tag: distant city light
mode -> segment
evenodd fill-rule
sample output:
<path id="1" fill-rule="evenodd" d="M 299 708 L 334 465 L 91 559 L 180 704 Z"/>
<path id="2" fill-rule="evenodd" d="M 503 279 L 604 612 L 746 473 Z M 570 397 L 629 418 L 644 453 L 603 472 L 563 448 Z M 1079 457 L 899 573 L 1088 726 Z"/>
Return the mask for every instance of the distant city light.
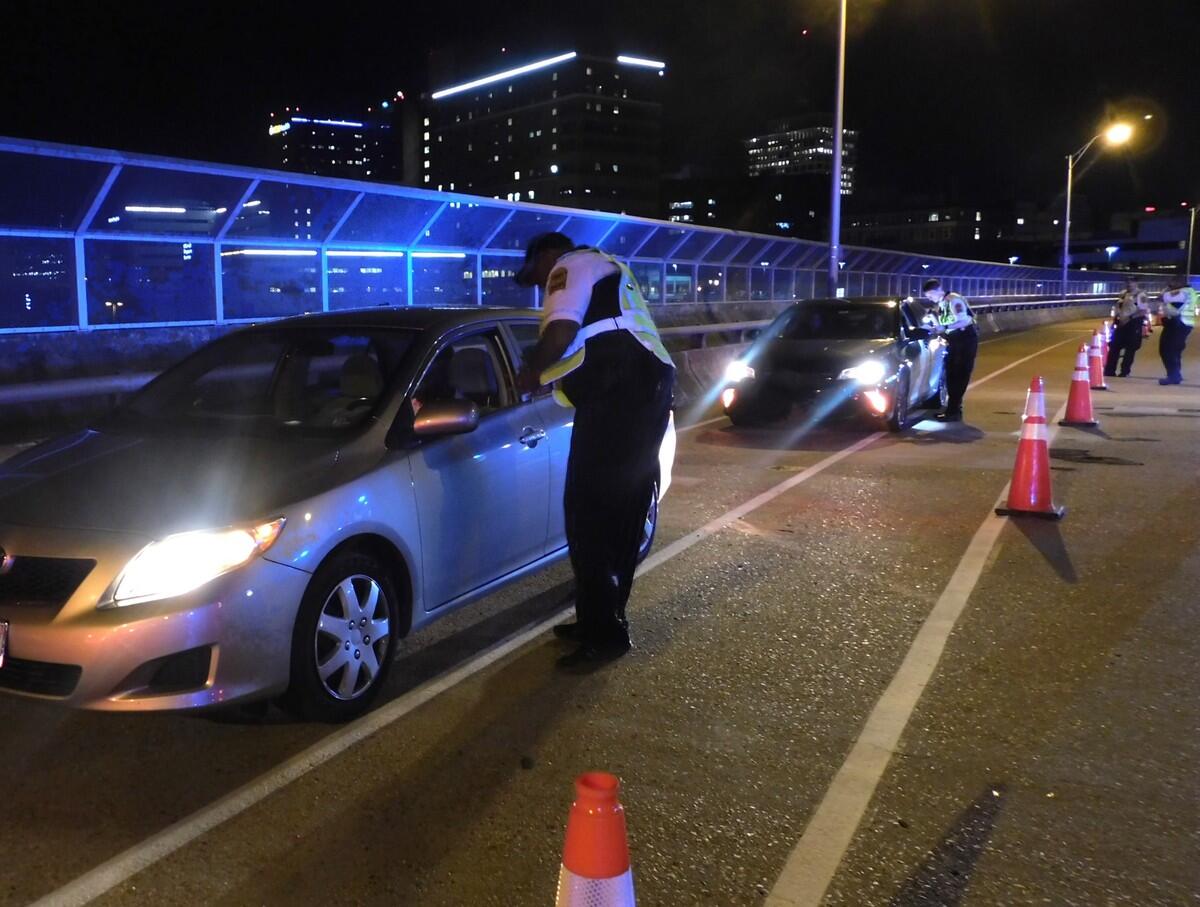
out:
<path id="1" fill-rule="evenodd" d="M 1008 256 L 1008 261 L 1010 265 L 1015 265 L 1019 260 L 1019 256 Z"/>
<path id="2" fill-rule="evenodd" d="M 1110 245 L 1105 247 L 1105 251 L 1110 261 L 1114 255 L 1120 250 L 1120 246 Z"/>
<path id="3" fill-rule="evenodd" d="M 146 206 L 145 205 L 130 205 L 124 207 L 125 212 L 130 213 L 174 214 L 182 214 L 187 213 L 187 209 L 182 207 Z"/>
<path id="4" fill-rule="evenodd" d="M 245 208 L 250 208 L 255 207 L 261 205 L 261 200 L 251 200 L 244 203 L 243 206 Z"/>
<path id="5" fill-rule="evenodd" d="M 269 135 L 275 135 L 284 133 L 291 129 L 291 123 L 277 124 L 273 124 L 269 127 L 268 132 Z"/>
<path id="6" fill-rule="evenodd" d="M 577 56 L 576 51 L 570 52 L 507 70 L 434 92 L 430 97 L 434 100 L 439 100 L 443 98 L 510 78 L 516 77 L 573 59 Z"/>
<path id="7" fill-rule="evenodd" d="M 666 62 L 626 55 L 619 55 L 616 60 L 621 64 L 638 66 L 662 70 L 666 68 Z"/>
<path id="8" fill-rule="evenodd" d="M 1157 210 L 1156 206 L 1150 205 L 1144 207 L 1144 213 L 1155 213 Z"/>
<path id="9" fill-rule="evenodd" d="M 376 258 L 403 258 L 406 252 L 397 250 L 335 250 L 331 249 L 326 252 L 329 257 L 353 257 Z"/>

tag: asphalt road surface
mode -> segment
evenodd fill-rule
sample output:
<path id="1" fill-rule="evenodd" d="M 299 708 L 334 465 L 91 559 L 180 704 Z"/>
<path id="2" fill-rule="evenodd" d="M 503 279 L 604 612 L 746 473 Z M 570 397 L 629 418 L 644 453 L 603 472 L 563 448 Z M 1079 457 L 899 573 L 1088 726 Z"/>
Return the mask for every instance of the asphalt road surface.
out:
<path id="1" fill-rule="evenodd" d="M 664 501 L 660 537 L 630 602 L 635 651 L 588 677 L 561 675 L 553 662 L 565 649 L 539 627 L 570 604 L 569 570 L 559 566 L 407 640 L 381 703 L 365 720 L 343 728 L 295 723 L 280 713 L 195 716 L 82 714 L 23 699 L 0 697 L 0 903 L 226 904 L 552 905 L 574 776 L 598 768 L 621 776 L 639 905 L 1195 904 L 1200 897 L 1200 698 L 1200 389 L 1196 351 L 1189 350 L 1184 387 L 1160 387 L 1155 336 L 1130 377 L 1097 396 L 1099 429 L 1059 429 L 1051 445 L 1055 496 L 1069 511 L 1061 523 L 996 518 L 991 512 L 1011 473 L 1025 391 L 1033 374 L 1046 376 L 1048 414 L 1064 404 L 1077 343 L 1092 326 L 1076 323 L 995 338 L 982 346 L 963 426 L 923 422 L 899 437 L 847 426 L 735 430 L 719 418 L 681 433 L 675 485 Z"/>

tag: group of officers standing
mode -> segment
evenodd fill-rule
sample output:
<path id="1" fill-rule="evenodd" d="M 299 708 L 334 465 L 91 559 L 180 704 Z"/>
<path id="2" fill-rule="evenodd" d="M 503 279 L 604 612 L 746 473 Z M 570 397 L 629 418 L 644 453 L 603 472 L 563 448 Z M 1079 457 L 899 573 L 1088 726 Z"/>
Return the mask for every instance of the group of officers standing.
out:
<path id="1" fill-rule="evenodd" d="M 1195 325 L 1198 305 L 1198 295 L 1185 278 L 1174 278 L 1162 296 L 1162 331 L 1159 342 L 1159 352 L 1166 374 L 1159 382 L 1162 386 L 1182 383 L 1181 359 L 1190 334 Z M 1114 310 L 1115 326 L 1104 371 L 1108 377 L 1128 377 L 1152 316 L 1147 294 L 1140 288 L 1136 280 L 1130 280 L 1118 300 Z"/>

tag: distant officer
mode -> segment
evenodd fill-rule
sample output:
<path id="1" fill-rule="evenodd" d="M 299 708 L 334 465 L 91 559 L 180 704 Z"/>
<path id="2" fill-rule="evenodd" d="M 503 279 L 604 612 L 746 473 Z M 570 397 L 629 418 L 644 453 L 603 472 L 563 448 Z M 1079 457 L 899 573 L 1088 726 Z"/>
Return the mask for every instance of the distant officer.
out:
<path id="1" fill-rule="evenodd" d="M 545 288 L 540 339 L 525 361 L 518 382 L 524 392 L 553 382 L 558 401 L 576 408 L 563 501 L 566 532 L 576 583 L 576 623 L 555 626 L 556 636 L 579 643 L 578 649 L 558 660 L 565 669 L 582 669 L 621 656 L 630 649 L 626 610 L 658 465 L 659 450 L 668 423 L 674 383 L 674 365 L 659 336 L 635 276 L 615 258 L 594 248 L 578 247 L 562 233 L 546 233 L 531 239 L 516 283 Z"/>
<path id="2" fill-rule="evenodd" d="M 1150 313 L 1146 294 L 1140 289 L 1136 280 L 1130 280 L 1118 300 L 1114 313 L 1116 322 L 1104 370 L 1106 376 L 1129 377 L 1135 356 L 1141 345 L 1143 327 Z"/>
<path id="3" fill-rule="evenodd" d="M 959 422 L 963 419 L 962 404 L 974 367 L 978 345 L 978 331 L 973 313 L 965 298 L 955 292 L 946 293 L 939 279 L 926 280 L 922 288 L 923 296 L 936 307 L 937 324 L 934 329 L 945 336 L 947 343 L 946 376 L 949 399 L 945 411 L 935 417 L 942 422 Z"/>
<path id="4" fill-rule="evenodd" d="M 1182 357 L 1188 338 L 1196 322 L 1198 302 L 1198 295 L 1185 278 L 1173 278 L 1168 290 L 1161 295 L 1165 307 L 1163 328 L 1159 345 L 1160 356 L 1166 371 L 1166 377 L 1158 381 L 1160 385 L 1182 384 Z"/>

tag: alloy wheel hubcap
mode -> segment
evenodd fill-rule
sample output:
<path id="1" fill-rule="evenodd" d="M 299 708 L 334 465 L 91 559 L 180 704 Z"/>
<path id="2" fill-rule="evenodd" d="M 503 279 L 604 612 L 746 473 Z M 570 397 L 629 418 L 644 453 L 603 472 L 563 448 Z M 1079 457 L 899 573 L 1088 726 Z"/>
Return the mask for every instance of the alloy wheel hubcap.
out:
<path id="1" fill-rule="evenodd" d="M 326 692 L 336 699 L 348 701 L 363 695 L 374 683 L 379 674 L 390 636 L 390 620 L 387 601 L 378 583 L 367 575 L 354 575 L 337 584 L 326 600 L 318 621 L 314 643 L 314 653 L 317 673 Z"/>
<path id="2" fill-rule="evenodd" d="M 650 504 L 644 521 L 642 537 L 639 547 L 639 554 L 644 555 L 652 541 L 656 526 L 658 513 L 658 490 L 656 484 L 653 489 Z"/>

